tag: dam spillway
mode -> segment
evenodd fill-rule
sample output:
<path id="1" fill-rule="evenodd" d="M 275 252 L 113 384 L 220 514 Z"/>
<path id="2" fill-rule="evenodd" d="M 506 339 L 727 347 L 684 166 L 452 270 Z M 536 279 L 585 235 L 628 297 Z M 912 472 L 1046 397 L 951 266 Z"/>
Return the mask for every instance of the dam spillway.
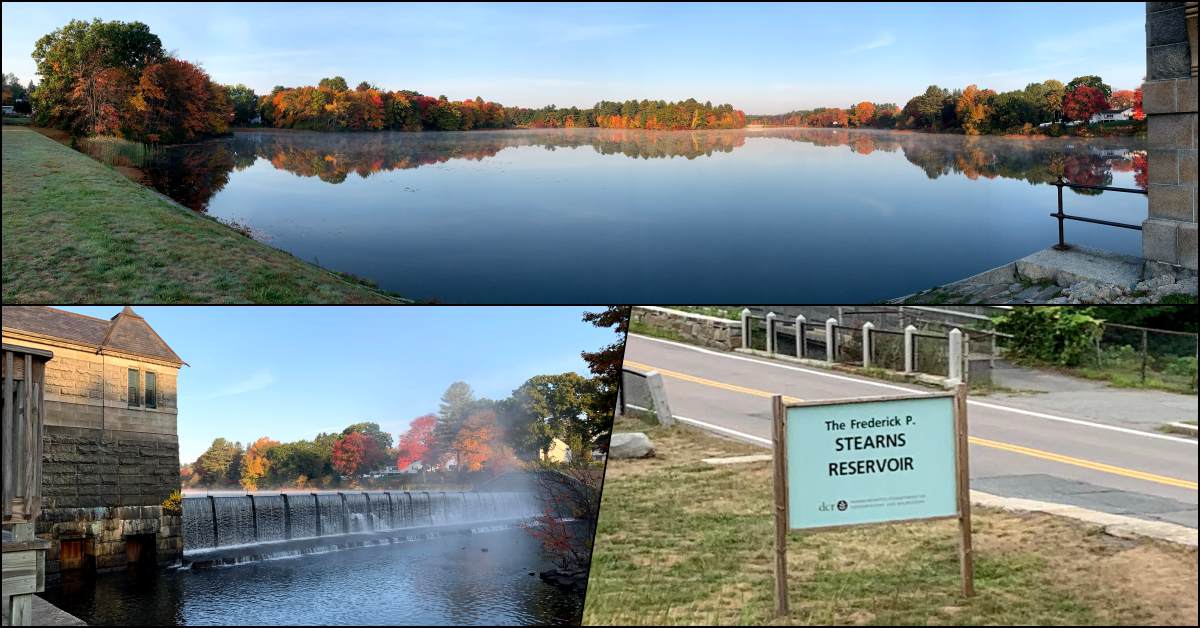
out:
<path id="1" fill-rule="evenodd" d="M 226 547 L 375 532 L 385 532 L 412 528 L 534 518 L 542 513 L 537 500 L 531 493 L 503 492 L 382 491 L 364 492 L 254 494 L 231 496 L 186 497 L 182 499 L 184 546 L 185 554 Z"/>

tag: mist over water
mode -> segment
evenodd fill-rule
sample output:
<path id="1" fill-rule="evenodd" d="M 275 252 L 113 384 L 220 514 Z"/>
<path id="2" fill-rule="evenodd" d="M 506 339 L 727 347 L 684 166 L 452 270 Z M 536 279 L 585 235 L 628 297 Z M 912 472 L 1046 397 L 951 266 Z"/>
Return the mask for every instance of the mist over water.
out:
<path id="1" fill-rule="evenodd" d="M 83 581 L 65 577 L 62 586 L 49 589 L 43 596 L 56 605 L 94 625 L 210 625 L 230 623 L 268 625 L 326 624 L 345 625 L 531 624 L 570 624 L 578 621 L 582 606 L 582 597 L 544 583 L 535 574 L 550 567 L 541 559 L 538 544 L 524 530 L 509 528 L 466 535 L 446 536 L 198 571 L 150 570 L 104 574 Z"/>
<path id="2" fill-rule="evenodd" d="M 219 495 L 208 497 L 187 497 L 182 500 L 185 555 L 198 551 L 225 547 L 337 536 L 354 533 L 385 532 L 409 528 L 531 519 L 541 513 L 533 493 L 500 492 L 378 491 L 360 492 Z"/>

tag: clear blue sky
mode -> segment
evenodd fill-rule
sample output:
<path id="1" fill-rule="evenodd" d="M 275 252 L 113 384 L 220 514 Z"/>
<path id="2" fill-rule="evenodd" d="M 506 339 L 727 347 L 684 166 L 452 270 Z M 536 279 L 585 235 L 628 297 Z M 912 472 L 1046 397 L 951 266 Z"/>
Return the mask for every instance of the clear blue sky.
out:
<path id="1" fill-rule="evenodd" d="M 182 367 L 179 378 L 179 432 L 181 461 L 192 462 L 218 436 L 247 443 L 265 435 L 286 442 L 344 429 L 351 422 L 374 421 L 395 437 L 414 418 L 437 410 L 441 395 L 453 381 L 466 381 L 480 397 L 504 398 L 531 376 L 572 371 L 589 374 L 579 352 L 599 348 L 618 340 L 612 329 L 595 327 L 581 320 L 582 312 L 600 307 L 307 307 L 141 306 L 134 308 L 190 366 Z M 106 319 L 120 311 L 120 306 L 65 307 L 64 309 Z"/>
<path id="2" fill-rule="evenodd" d="M 352 85 L 366 79 L 388 89 L 407 89 L 457 99 L 480 97 L 510 105 L 537 107 L 545 104 L 588 106 L 601 99 L 695 99 L 730 103 L 750 113 L 774 113 L 817 106 L 844 106 L 863 100 L 903 103 L 932 83 L 955 88 L 974 83 L 1002 91 L 1054 77 L 1065 82 L 1080 74 L 1098 74 L 1116 88 L 1136 88 L 1145 73 L 1144 2 L 1123 3 L 903 4 L 743 4 L 433 5 L 322 3 L 239 4 L 109 3 L 61 4 L 3 3 L 3 68 L 27 81 L 35 71 L 30 55 L 35 40 L 72 19 L 142 20 L 181 58 L 200 62 L 219 83 L 246 83 L 261 94 L 277 84 L 292 86 L 314 84 L 323 76 L 341 75 Z"/>

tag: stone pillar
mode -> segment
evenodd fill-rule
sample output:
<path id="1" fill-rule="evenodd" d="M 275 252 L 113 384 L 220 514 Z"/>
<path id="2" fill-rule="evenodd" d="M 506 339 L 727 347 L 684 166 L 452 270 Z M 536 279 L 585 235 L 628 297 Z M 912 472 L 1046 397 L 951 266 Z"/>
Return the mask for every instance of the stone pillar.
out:
<path id="1" fill-rule="evenodd" d="M 741 311 L 742 339 L 742 348 L 751 348 L 750 335 L 750 318 L 751 314 L 750 309 L 746 308 Z"/>
<path id="2" fill-rule="evenodd" d="M 949 332 L 948 341 L 948 378 L 957 382 L 963 382 L 963 334 L 959 329 L 955 328 Z"/>
<path id="3" fill-rule="evenodd" d="M 668 427 L 673 425 L 674 419 L 669 406 L 664 384 L 661 375 L 655 371 L 646 374 L 645 380 L 652 403 L 654 407 L 653 409 L 660 425 Z"/>
<path id="4" fill-rule="evenodd" d="M 914 335 L 918 329 L 911 324 L 904 328 L 904 373 L 911 373 L 915 370 Z"/>
<path id="5" fill-rule="evenodd" d="M 838 323 L 837 319 L 832 317 L 826 320 L 826 336 L 825 340 L 826 348 L 826 362 L 832 364 L 835 360 L 836 331 L 834 328 Z"/>
<path id="6" fill-rule="evenodd" d="M 1148 219 L 1144 221 L 1142 254 L 1145 259 L 1186 267 L 1193 270 L 1197 269 L 1197 145 L 1196 2 L 1146 2 L 1147 73 L 1143 91 L 1143 105 L 1148 127 Z"/>

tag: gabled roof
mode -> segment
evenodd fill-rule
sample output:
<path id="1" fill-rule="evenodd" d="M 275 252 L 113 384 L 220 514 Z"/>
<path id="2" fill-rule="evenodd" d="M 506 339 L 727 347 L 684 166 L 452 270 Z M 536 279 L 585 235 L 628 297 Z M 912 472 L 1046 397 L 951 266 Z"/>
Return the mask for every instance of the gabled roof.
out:
<path id="1" fill-rule="evenodd" d="M 106 320 L 44 306 L 3 306 L 3 328 L 67 341 L 93 347 L 100 353 L 122 353 L 154 359 L 178 365 L 185 363 L 149 325 L 144 319 L 127 306 L 110 320 Z"/>

